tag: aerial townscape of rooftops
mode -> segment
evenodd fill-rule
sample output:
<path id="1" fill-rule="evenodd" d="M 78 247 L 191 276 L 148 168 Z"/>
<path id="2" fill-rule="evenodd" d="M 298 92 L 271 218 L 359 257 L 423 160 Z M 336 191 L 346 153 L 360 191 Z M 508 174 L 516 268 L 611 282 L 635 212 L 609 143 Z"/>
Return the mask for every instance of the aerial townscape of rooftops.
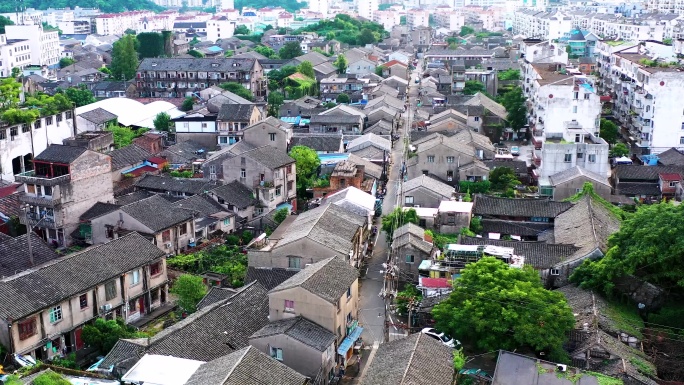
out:
<path id="1" fill-rule="evenodd" d="M 275 4 L 262 0 L 115 0 L 108 2 L 26 0 L 0 4 L 0 385 L 142 385 L 659 385 L 684 383 L 683 233 L 684 119 L 684 0 L 576 2 L 564 0 L 286 1 Z"/>

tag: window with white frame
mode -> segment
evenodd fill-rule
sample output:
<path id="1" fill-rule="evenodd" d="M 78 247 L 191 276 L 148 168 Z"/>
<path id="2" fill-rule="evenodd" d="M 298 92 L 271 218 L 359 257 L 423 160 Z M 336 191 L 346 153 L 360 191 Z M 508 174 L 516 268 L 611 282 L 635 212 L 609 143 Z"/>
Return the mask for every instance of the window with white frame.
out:
<path id="1" fill-rule="evenodd" d="M 414 202 L 414 197 L 412 196 L 405 196 L 405 204 L 413 204 Z"/>
<path id="2" fill-rule="evenodd" d="M 560 273 L 559 269 L 550 269 L 550 273 L 552 276 L 556 276 L 560 275 Z"/>
<path id="3" fill-rule="evenodd" d="M 139 270 L 135 270 L 129 273 L 130 282 L 130 285 L 131 287 L 139 284 L 140 282 L 140 272 Z"/>
<path id="4" fill-rule="evenodd" d="M 435 156 L 433 155 L 428 155 L 427 158 L 427 162 L 430 163 L 434 163 L 435 161 Z"/>
<path id="5" fill-rule="evenodd" d="M 446 158 L 446 162 L 449 163 L 454 163 L 455 157 L 453 156 L 447 156 Z"/>
<path id="6" fill-rule="evenodd" d="M 596 155 L 594 154 L 589 154 L 588 157 L 588 161 L 591 163 L 595 163 L 596 161 Z"/>
<path id="7" fill-rule="evenodd" d="M 564 162 L 568 163 L 571 162 L 572 162 L 572 154 L 565 154 L 564 158 Z"/>
<path id="8" fill-rule="evenodd" d="M 284 311 L 287 312 L 294 312 L 294 301 L 292 300 L 284 300 Z"/>
<path id="9" fill-rule="evenodd" d="M 279 361 L 283 361 L 283 353 L 281 348 L 272 347 L 271 345 L 270 350 L 271 357 Z"/>

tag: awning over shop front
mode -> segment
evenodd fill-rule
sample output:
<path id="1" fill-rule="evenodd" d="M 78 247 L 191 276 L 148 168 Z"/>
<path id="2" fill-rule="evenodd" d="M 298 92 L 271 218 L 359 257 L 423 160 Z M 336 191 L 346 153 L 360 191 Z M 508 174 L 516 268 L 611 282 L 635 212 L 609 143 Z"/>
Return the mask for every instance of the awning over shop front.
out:
<path id="1" fill-rule="evenodd" d="M 341 355 L 346 355 L 347 353 L 352 347 L 356 341 L 361 335 L 363 328 L 357 326 L 342 342 L 338 348 L 337 352 Z"/>

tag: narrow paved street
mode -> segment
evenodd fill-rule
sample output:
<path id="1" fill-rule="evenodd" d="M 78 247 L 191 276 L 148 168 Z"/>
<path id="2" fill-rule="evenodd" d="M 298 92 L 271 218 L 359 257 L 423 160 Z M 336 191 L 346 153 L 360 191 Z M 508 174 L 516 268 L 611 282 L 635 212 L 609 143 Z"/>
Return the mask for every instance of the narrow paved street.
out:
<path id="1" fill-rule="evenodd" d="M 373 255 L 368 264 L 368 269 L 365 277 L 361 279 L 359 323 L 364 327 L 362 337 L 368 348 L 375 342 L 383 342 L 384 334 L 384 300 L 380 296 L 383 286 L 383 265 L 387 260 L 389 253 L 389 248 L 385 232 L 380 232 Z M 403 125 L 401 134 L 402 138 L 395 141 L 391 156 L 392 163 L 389 168 L 389 180 L 387 184 L 385 198 L 383 204 L 383 215 L 387 214 L 400 204 L 398 192 L 401 182 L 400 175 L 403 156 L 404 140 L 408 135 L 414 112 L 410 106 L 411 112 L 405 112 Z M 415 99 L 418 95 L 418 86 L 414 83 L 414 79 L 421 76 L 420 72 L 421 64 L 414 70 L 408 80 L 409 84 L 409 91 L 411 106 L 415 106 Z M 390 326 L 390 340 L 405 334 L 403 330 Z M 381 227 L 379 218 L 376 226 Z"/>

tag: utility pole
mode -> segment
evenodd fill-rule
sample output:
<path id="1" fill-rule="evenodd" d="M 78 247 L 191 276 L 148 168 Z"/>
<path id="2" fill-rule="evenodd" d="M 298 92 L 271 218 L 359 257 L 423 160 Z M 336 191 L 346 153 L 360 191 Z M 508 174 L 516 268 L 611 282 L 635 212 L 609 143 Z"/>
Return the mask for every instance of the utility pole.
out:
<path id="1" fill-rule="evenodd" d="M 29 261 L 31 266 L 34 266 L 34 256 L 32 250 L 32 242 L 31 235 L 33 227 L 30 223 L 29 214 L 30 209 L 30 205 L 26 204 L 21 207 L 21 209 L 25 215 L 25 222 L 27 233 L 27 241 Z"/>

